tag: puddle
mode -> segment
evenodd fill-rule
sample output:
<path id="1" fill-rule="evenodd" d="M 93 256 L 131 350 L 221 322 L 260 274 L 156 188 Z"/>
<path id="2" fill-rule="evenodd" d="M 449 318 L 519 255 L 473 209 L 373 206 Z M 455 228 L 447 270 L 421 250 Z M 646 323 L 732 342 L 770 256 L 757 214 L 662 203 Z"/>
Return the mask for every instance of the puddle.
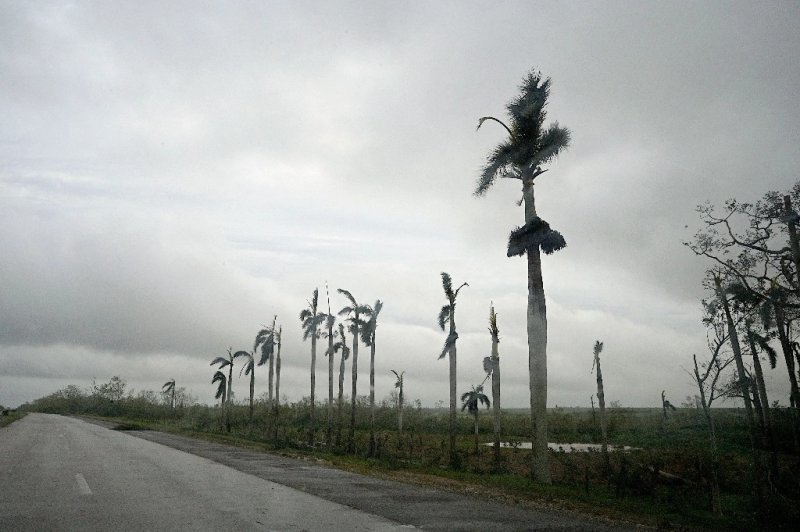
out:
<path id="1" fill-rule="evenodd" d="M 601 452 L 601 444 L 573 443 L 548 443 L 549 449 L 558 452 Z M 530 442 L 501 442 L 501 447 L 506 448 L 531 449 L 532 446 Z M 609 451 L 626 451 L 639 450 L 639 448 L 619 445 L 608 445 Z M 486 443 L 485 446 L 493 447 L 493 443 Z"/>

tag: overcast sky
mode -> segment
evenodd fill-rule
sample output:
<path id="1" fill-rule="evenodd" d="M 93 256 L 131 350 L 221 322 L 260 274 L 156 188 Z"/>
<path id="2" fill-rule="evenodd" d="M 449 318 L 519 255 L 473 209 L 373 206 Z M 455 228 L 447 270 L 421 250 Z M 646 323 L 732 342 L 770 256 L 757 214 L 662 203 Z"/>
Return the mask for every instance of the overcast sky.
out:
<path id="1" fill-rule="evenodd" d="M 377 333 L 377 398 L 388 396 L 395 381 L 389 370 L 406 371 L 406 396 L 429 405 L 448 400 L 448 363 L 437 358 L 446 335 L 435 324 L 444 299 L 439 273 L 446 270 L 463 288 L 457 306 L 459 394 L 483 379 L 481 360 L 491 351 L 487 320 L 491 300 L 498 313 L 504 406 L 527 405 L 526 260 L 505 257 L 507 234 L 524 221 L 518 181 L 500 180 L 482 199 L 472 196 L 480 165 L 505 131 L 492 122 L 475 132 L 479 116 L 503 116 L 524 74 L 534 67 L 553 80 L 548 119 L 572 130 L 572 145 L 537 182 L 537 211 L 565 236 L 569 247 L 543 260 L 549 327 L 549 405 L 588 406 L 596 384 L 590 373 L 593 341 L 602 339 L 606 399 L 627 406 L 659 406 L 661 389 L 677 404 L 694 391 L 684 369 L 707 352 L 699 302 L 705 264 L 681 245 L 697 228 L 697 203 L 757 199 L 768 190 L 787 190 L 800 176 L 800 62 L 800 5 L 796 2 L 209 2 L 0 2 L 0 404 L 15 406 L 74 383 L 82 387 L 119 375 L 135 389 L 159 389 L 170 377 L 205 403 L 213 400 L 211 359 L 232 348 L 250 350 L 255 333 L 276 314 L 284 336 L 282 390 L 291 402 L 309 394 L 310 344 L 303 342 L 298 315 L 317 286 L 324 311 L 327 280 L 334 312 L 346 304 L 335 288 L 347 288 L 361 303 L 385 302 Z M 772 398 L 787 404 L 786 370 L 782 365 L 769 373 Z M 327 398 L 326 358 L 319 352 L 316 396 Z M 360 353 L 360 393 L 368 393 L 368 350 Z M 266 392 L 266 370 L 258 368 L 255 393 Z M 246 398 L 247 380 L 235 378 L 237 398 Z"/>

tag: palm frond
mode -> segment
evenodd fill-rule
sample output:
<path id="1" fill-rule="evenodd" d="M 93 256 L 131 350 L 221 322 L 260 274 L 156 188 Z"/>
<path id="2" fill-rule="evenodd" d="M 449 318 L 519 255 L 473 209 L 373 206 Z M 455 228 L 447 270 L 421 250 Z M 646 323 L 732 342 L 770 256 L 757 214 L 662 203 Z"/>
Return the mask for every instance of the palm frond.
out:
<path id="1" fill-rule="evenodd" d="M 214 383 L 218 383 L 217 392 L 216 390 L 215 399 L 219 399 L 220 397 L 224 397 L 227 389 L 227 379 L 224 373 L 218 370 L 214 375 L 211 382 Z"/>
<path id="2" fill-rule="evenodd" d="M 348 306 L 344 306 L 338 313 L 339 316 L 346 316 L 352 313 L 354 313 L 355 309 L 354 307 Z"/>
<path id="3" fill-rule="evenodd" d="M 438 318 L 438 323 L 441 329 L 445 331 L 445 326 L 449 318 L 451 310 L 451 305 L 444 305 L 441 309 Z"/>
<path id="4" fill-rule="evenodd" d="M 438 358 L 440 360 L 446 356 L 454 345 L 455 345 L 458 338 L 458 333 L 454 331 L 448 335 L 441 353 Z"/>
<path id="5" fill-rule="evenodd" d="M 538 143 L 538 148 L 535 153 L 531 158 L 529 165 L 530 168 L 535 168 L 540 165 L 545 164 L 556 158 L 561 151 L 568 149 L 571 139 L 571 132 L 566 128 L 559 127 L 558 123 L 554 122 L 547 130 L 543 132 Z"/>
<path id="6" fill-rule="evenodd" d="M 492 357 L 488 356 L 483 358 L 483 367 L 484 371 L 488 374 L 490 374 L 496 369 L 496 365 Z"/>
<path id="7" fill-rule="evenodd" d="M 489 323 L 489 330 L 491 337 L 495 340 L 499 342 L 499 330 L 497 324 L 497 315 L 495 312 L 493 305 L 490 306 Z"/>
<path id="8" fill-rule="evenodd" d="M 357 306 L 356 300 L 355 299 L 349 291 L 344 289 L 337 289 L 337 292 L 343 295 L 349 300 L 353 307 Z"/>
<path id="9" fill-rule="evenodd" d="M 771 369 L 775 369 L 777 362 L 777 353 L 775 349 L 769 344 L 769 339 L 756 333 L 751 331 L 750 334 L 755 343 L 759 346 L 762 352 L 766 353 L 768 358 Z"/>
<path id="10" fill-rule="evenodd" d="M 483 196 L 494 183 L 497 178 L 506 177 L 520 178 L 518 174 L 514 172 L 513 161 L 513 156 L 515 152 L 515 148 L 510 139 L 499 143 L 489 155 L 481 169 L 473 194 L 478 197 Z"/>
<path id="11" fill-rule="evenodd" d="M 449 274 L 445 272 L 441 272 L 442 284 L 445 294 L 448 300 L 451 301 L 453 300 L 455 296 L 452 287 L 452 280 Z"/>
<path id="12" fill-rule="evenodd" d="M 540 246 L 543 252 L 550 254 L 566 247 L 566 243 L 562 235 L 557 231 L 552 230 L 547 222 L 536 216 L 535 216 L 524 225 L 512 231 L 509 236 L 508 245 L 507 256 L 522 256 L 530 249 Z"/>
<path id="13" fill-rule="evenodd" d="M 594 343 L 593 353 L 596 357 L 598 355 L 602 352 L 604 344 L 604 343 L 598 340 Z"/>
<path id="14" fill-rule="evenodd" d="M 221 369 L 231 364 L 230 360 L 227 359 L 222 357 L 216 357 L 210 364 L 210 365 L 214 365 L 219 364 L 219 368 Z"/>
<path id="15" fill-rule="evenodd" d="M 172 379 L 168 381 L 162 386 L 162 390 L 166 389 L 167 392 L 171 391 L 175 386 L 175 381 L 176 380 Z"/>

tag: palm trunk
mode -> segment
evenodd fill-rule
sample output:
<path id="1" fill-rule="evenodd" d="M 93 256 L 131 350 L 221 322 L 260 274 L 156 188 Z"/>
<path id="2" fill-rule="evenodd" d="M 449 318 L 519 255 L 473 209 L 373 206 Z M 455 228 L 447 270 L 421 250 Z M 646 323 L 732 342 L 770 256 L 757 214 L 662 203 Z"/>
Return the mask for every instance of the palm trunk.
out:
<path id="1" fill-rule="evenodd" d="M 333 425 L 333 393 L 334 388 L 333 381 L 334 368 L 333 335 L 333 327 L 332 324 L 328 327 L 328 393 L 327 417 L 326 440 L 327 447 L 331 447 L 333 434 L 332 435 Z"/>
<path id="2" fill-rule="evenodd" d="M 252 366 L 250 370 L 250 375 L 249 398 L 249 419 L 252 423 L 254 412 L 254 370 L 256 365 L 254 359 L 252 362 Z"/>
<path id="3" fill-rule="evenodd" d="M 337 422 L 336 433 L 336 445 L 338 448 L 341 444 L 342 418 L 343 402 L 343 391 L 345 371 L 345 359 L 343 354 L 340 359 L 340 364 L 338 384 Z"/>
<path id="4" fill-rule="evenodd" d="M 278 427 L 278 420 L 280 412 L 280 386 L 281 364 L 281 343 L 280 339 L 282 328 L 279 328 L 278 339 L 276 350 L 275 373 L 276 373 L 274 410 L 273 423 L 273 439 L 277 441 Z"/>
<path id="5" fill-rule="evenodd" d="M 798 434 L 798 412 L 800 412 L 800 392 L 795 372 L 795 367 L 791 343 L 789 339 L 786 323 L 785 313 L 780 301 L 775 301 L 774 305 L 775 319 L 780 343 L 789 376 L 790 384 L 790 407 L 792 422 L 792 431 L 795 452 L 800 448 L 800 437 Z"/>
<path id="6" fill-rule="evenodd" d="M 457 366 L 457 351 L 456 344 L 454 341 L 449 353 L 449 383 L 450 401 L 449 424 L 449 455 L 451 467 L 456 464 L 456 418 L 457 376 L 456 372 Z M 448 335 L 452 336 L 456 330 L 455 320 L 454 318 L 455 306 L 453 301 L 450 301 L 451 309 L 449 319 L 450 326 Z"/>
<path id="7" fill-rule="evenodd" d="M 540 252 L 539 247 L 527 250 L 528 272 L 528 294 L 527 327 L 529 358 L 529 374 L 532 452 L 531 459 L 531 474 L 535 481 L 550 484 L 551 480 L 548 449 L 547 422 L 547 327 L 545 293 L 544 295 Z M 536 214 L 533 179 L 523 178 L 523 196 L 525 207 L 525 223 L 531 221 Z"/>
<path id="8" fill-rule="evenodd" d="M 231 363 L 229 366 L 228 386 L 227 393 L 227 398 L 226 403 L 230 404 L 230 402 L 232 398 L 232 379 L 233 361 L 231 357 Z"/>
<path id="9" fill-rule="evenodd" d="M 499 338 L 493 334 L 492 337 L 492 350 L 491 354 L 492 362 L 492 371 L 491 382 L 492 390 L 493 412 L 494 444 L 493 448 L 495 467 L 499 469 L 500 459 L 501 416 L 500 403 L 500 376 L 499 345 Z"/>
<path id="10" fill-rule="evenodd" d="M 402 380 L 401 382 L 399 393 L 398 404 L 398 428 L 400 440 L 402 443 L 403 429 L 403 405 L 404 401 Z"/>
<path id="11" fill-rule="evenodd" d="M 375 355 L 376 348 L 375 343 L 375 333 L 373 329 L 371 336 L 370 372 L 370 394 L 369 398 L 370 404 L 370 432 L 369 455 L 374 456 L 376 450 L 375 429 L 375 375 L 374 371 Z"/>
<path id="12" fill-rule="evenodd" d="M 314 330 L 312 335 L 311 344 L 312 358 L 311 356 L 310 383 L 311 387 L 310 398 L 310 419 L 309 440 L 309 444 L 313 446 L 315 442 L 315 377 L 316 355 L 316 341 L 317 337 L 316 330 Z"/>
<path id="13" fill-rule="evenodd" d="M 794 264 L 795 264 L 796 272 L 800 272 L 800 238 L 798 238 L 796 227 L 796 222 L 790 221 L 787 223 L 790 240 L 790 247 Z M 792 214 L 791 196 L 785 195 L 783 199 L 784 203 L 784 209 L 787 216 Z M 800 278 L 797 278 L 796 291 L 797 295 L 800 296 Z"/>
<path id="14" fill-rule="evenodd" d="M 271 410 L 274 398 L 273 394 L 274 372 L 274 356 L 271 355 L 269 359 L 268 380 L 268 405 Z M 274 327 L 273 329 L 273 335 L 274 333 Z"/>
<path id="15" fill-rule="evenodd" d="M 475 454 L 479 454 L 479 432 L 478 415 L 477 412 L 474 416 L 474 450 Z"/>
<path id="16" fill-rule="evenodd" d="M 353 343 L 352 356 L 352 365 L 351 369 L 352 375 L 351 403 L 350 422 L 348 449 L 351 453 L 355 452 L 355 434 L 357 387 L 357 382 L 358 370 L 357 366 L 358 360 L 358 337 L 359 333 L 357 321 L 354 321 Z M 356 313 L 355 320 L 358 320 L 358 316 Z"/>
<path id="17" fill-rule="evenodd" d="M 171 409 L 174 410 L 175 408 L 175 392 L 174 385 L 172 390 L 171 397 Z"/>
<path id="18" fill-rule="evenodd" d="M 609 464 L 607 437 L 607 421 L 605 408 L 604 391 L 603 379 L 600 364 L 599 352 L 595 357 L 595 363 L 597 371 L 596 375 L 597 387 L 597 392 L 600 414 L 601 436 L 601 450 L 606 465 Z"/>

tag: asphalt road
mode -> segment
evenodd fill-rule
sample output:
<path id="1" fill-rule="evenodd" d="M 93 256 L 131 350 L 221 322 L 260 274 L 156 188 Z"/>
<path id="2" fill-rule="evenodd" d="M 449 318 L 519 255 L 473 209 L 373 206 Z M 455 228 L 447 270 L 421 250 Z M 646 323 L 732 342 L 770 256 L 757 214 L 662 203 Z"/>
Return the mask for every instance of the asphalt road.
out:
<path id="1" fill-rule="evenodd" d="M 536 511 L 484 501 L 466 496 L 353 474 L 316 464 L 153 431 L 117 431 L 78 419 L 42 414 L 31 414 L 0 431 L 0 530 L 313 530 L 336 531 L 421 529 L 430 530 L 608 530 L 621 528 L 604 522 L 548 511 Z"/>

